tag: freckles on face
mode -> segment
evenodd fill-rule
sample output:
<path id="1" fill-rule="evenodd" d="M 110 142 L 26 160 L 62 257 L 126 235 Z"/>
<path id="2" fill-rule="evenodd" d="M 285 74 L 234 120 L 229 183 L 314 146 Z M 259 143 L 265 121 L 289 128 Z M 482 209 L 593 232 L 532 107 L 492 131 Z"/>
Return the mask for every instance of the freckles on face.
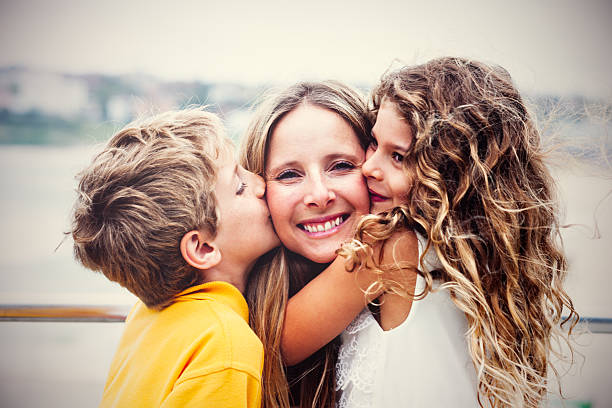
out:
<path id="1" fill-rule="evenodd" d="M 342 117 L 330 110 L 310 105 L 303 104 L 285 115 L 277 124 L 269 142 L 266 164 L 267 200 L 274 226 L 282 243 L 289 249 L 315 262 L 329 262 L 335 258 L 335 253 L 342 243 L 352 238 L 354 224 L 360 215 L 369 212 L 369 199 L 365 182 L 360 170 L 365 154 L 353 129 Z"/>

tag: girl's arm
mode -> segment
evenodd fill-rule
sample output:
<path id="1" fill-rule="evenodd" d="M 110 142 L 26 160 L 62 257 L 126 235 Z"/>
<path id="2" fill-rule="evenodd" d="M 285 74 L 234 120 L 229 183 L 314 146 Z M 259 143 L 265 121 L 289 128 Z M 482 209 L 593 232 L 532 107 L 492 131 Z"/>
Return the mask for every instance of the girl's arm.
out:
<path id="1" fill-rule="evenodd" d="M 339 335 L 366 305 L 381 294 L 381 291 L 371 293 L 366 297 L 364 292 L 376 279 L 376 275 L 367 268 L 363 268 L 358 271 L 347 272 L 345 266 L 346 259 L 339 255 L 329 266 L 288 301 L 282 335 L 281 350 L 285 363 L 290 366 L 299 363 Z M 391 264 L 395 256 L 396 261 L 407 261 L 416 265 L 418 261 L 418 245 L 415 233 L 402 231 L 396 233 L 388 240 L 383 253 L 382 264 Z"/>

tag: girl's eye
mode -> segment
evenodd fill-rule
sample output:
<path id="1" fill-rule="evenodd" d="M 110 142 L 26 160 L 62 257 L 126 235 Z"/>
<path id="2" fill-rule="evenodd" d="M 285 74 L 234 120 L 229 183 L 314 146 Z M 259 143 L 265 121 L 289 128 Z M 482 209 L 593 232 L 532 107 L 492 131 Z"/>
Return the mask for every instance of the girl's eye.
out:
<path id="1" fill-rule="evenodd" d="M 241 181 L 241 182 L 237 191 L 236 190 L 236 195 L 242 195 L 245 190 L 247 186 L 247 184 L 246 183 Z"/>
<path id="2" fill-rule="evenodd" d="M 332 166 L 332 170 L 351 170 L 355 168 L 355 165 L 352 163 L 346 161 L 342 161 L 340 162 L 334 163 Z"/>
<path id="3" fill-rule="evenodd" d="M 404 157 L 405 156 L 397 152 L 393 152 L 391 156 L 392 156 L 393 161 L 397 163 L 401 163 L 403 161 Z"/>
<path id="4" fill-rule="evenodd" d="M 275 179 L 280 181 L 284 180 L 286 181 L 290 181 L 298 177 L 299 177 L 299 173 L 293 170 L 288 170 L 281 172 Z"/>

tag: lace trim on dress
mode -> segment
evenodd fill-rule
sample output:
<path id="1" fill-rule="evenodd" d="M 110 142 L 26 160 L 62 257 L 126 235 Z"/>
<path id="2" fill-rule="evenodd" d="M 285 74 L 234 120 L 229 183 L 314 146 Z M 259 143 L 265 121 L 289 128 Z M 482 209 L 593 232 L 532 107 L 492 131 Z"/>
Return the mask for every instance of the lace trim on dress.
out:
<path id="1" fill-rule="evenodd" d="M 364 329 L 372 324 L 377 323 L 368 308 L 366 307 L 347 327 L 345 330 L 346 333 L 351 334 L 355 334 Z"/>
<path id="2" fill-rule="evenodd" d="M 379 336 L 371 337 L 365 329 L 377 322 L 366 307 L 346 329 L 343 335 L 343 343 L 340 349 L 336 367 L 336 390 L 341 392 L 337 405 L 338 408 L 364 408 L 373 407 L 373 395 L 376 376 L 376 368 L 382 353 L 382 342 Z"/>

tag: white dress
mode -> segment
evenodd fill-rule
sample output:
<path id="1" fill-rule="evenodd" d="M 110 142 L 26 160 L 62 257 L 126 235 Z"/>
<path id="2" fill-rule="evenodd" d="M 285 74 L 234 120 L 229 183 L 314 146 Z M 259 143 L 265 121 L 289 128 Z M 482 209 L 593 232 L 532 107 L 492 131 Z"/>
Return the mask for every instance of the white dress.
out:
<path id="1" fill-rule="evenodd" d="M 365 308 L 342 334 L 342 341 L 336 369 L 336 390 L 340 393 L 337 408 L 385 407 L 478 407 L 476 372 L 469 355 L 466 339 L 467 325 L 465 315 L 455 306 L 445 289 L 428 294 L 424 299 L 413 302 L 409 315 L 401 325 L 389 331 L 383 331 L 369 310 Z M 416 293 L 421 293 L 425 285 L 423 277 L 417 276 Z M 419 253 L 424 240 L 419 236 Z M 440 263 L 436 258 L 430 264 Z"/>

